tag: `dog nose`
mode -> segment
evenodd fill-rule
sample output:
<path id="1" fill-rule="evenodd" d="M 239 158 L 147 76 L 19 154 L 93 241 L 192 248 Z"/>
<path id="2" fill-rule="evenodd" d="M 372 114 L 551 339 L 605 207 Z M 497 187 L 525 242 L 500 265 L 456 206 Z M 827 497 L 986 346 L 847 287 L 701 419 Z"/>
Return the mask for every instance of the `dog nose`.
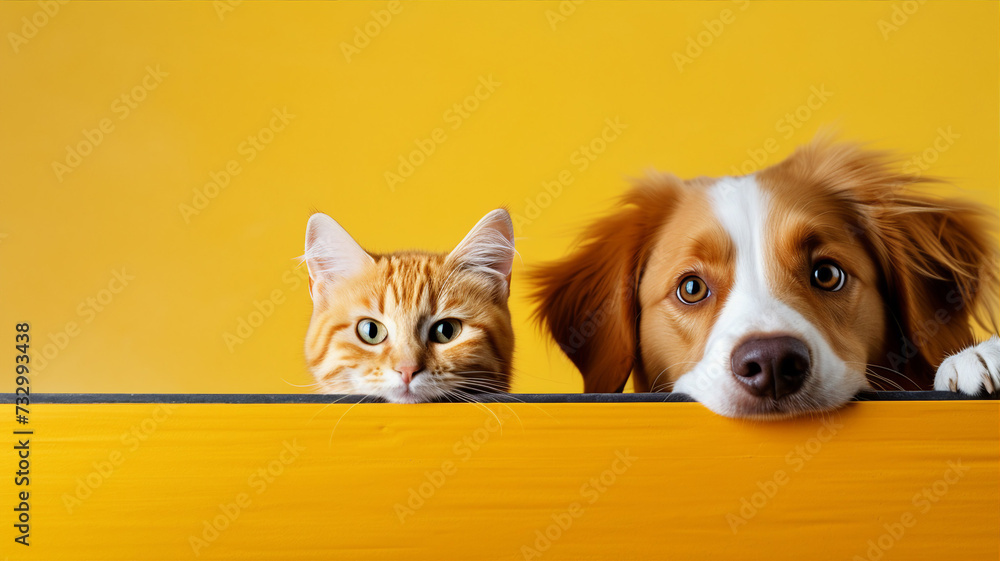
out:
<path id="1" fill-rule="evenodd" d="M 794 337 L 783 336 L 777 337 L 749 339 L 737 347 L 731 358 L 731 368 L 735 378 L 753 394 L 758 396 L 777 398 L 794 393 L 800 389 L 810 370 L 810 356 L 808 348 L 804 342 Z"/>

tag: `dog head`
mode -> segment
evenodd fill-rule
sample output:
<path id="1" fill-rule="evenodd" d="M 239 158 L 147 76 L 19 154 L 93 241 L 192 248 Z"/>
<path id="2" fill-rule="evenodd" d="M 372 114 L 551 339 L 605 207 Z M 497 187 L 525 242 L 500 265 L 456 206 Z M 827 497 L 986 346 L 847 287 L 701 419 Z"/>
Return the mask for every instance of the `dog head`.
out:
<path id="1" fill-rule="evenodd" d="M 749 176 L 682 180 L 670 175 L 649 176 L 627 193 L 617 211 L 591 225 L 573 254 L 533 271 L 539 317 L 584 376 L 585 392 L 621 392 L 631 372 L 637 391 L 675 391 L 688 394 L 716 412 L 727 416 L 775 418 L 839 407 L 863 389 L 929 389 L 934 368 L 947 354 L 973 343 L 971 318 L 995 327 L 998 255 L 981 210 L 972 204 L 920 195 L 913 188 L 924 179 L 895 171 L 890 157 L 852 145 L 818 142 L 799 150 L 781 163 Z"/>

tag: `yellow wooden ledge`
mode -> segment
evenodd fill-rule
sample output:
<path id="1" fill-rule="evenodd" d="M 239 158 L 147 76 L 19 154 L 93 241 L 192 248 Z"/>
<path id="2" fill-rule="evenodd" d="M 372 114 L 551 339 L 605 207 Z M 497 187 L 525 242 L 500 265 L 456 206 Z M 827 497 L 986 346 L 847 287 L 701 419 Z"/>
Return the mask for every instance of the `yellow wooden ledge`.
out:
<path id="1" fill-rule="evenodd" d="M 731 420 L 714 415 L 696 403 L 548 403 L 399 405 L 383 404 L 277 403 L 273 404 L 37 403 L 31 405 L 30 436 L 14 435 L 13 406 L 2 422 L 8 439 L 3 456 L 4 555 L 11 559 L 790 559 L 997 559 L 1000 555 L 1000 401 L 881 401 L 853 403 L 826 417 L 767 423 Z M 17 492 L 29 490 L 30 547 L 16 544 Z M 29 438 L 30 485 L 14 486 L 18 437 Z"/>

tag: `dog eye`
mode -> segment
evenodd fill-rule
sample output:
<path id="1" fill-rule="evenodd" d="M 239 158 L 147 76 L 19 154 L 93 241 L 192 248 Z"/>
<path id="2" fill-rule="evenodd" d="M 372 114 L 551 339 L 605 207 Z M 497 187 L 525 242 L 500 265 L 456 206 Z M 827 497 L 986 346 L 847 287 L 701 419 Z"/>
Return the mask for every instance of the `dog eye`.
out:
<path id="1" fill-rule="evenodd" d="M 384 341 L 387 335 L 387 330 L 385 326 L 376 320 L 366 318 L 359 321 L 357 328 L 357 333 L 360 339 L 366 343 L 372 345 L 376 345 Z"/>
<path id="2" fill-rule="evenodd" d="M 437 343 L 447 343 L 453 340 L 460 334 L 462 326 L 461 322 L 456 319 L 446 319 L 437 322 L 432 326 L 430 336 L 431 340 Z"/>
<path id="3" fill-rule="evenodd" d="M 817 287 L 824 290 L 834 292 L 840 290 L 844 285 L 846 278 L 846 274 L 836 263 L 825 261 L 815 265 L 812 274 L 812 284 Z"/>
<path id="4" fill-rule="evenodd" d="M 701 278 L 692 275 L 684 278 L 681 282 L 677 290 L 677 296 L 684 304 L 694 304 L 706 298 L 710 292 L 706 283 Z"/>

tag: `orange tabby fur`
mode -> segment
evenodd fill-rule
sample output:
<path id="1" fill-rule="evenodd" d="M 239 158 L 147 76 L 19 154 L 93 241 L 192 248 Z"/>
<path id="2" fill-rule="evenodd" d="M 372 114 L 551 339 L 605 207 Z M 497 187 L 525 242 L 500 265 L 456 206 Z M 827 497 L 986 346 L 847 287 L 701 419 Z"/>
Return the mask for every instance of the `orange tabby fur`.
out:
<path id="1" fill-rule="evenodd" d="M 408 403 L 447 399 L 466 400 L 470 394 L 509 391 L 514 338 L 507 302 L 510 267 L 513 255 L 512 233 L 506 211 L 495 211 L 486 217 L 451 254 L 410 251 L 383 255 L 355 254 L 352 258 L 358 261 L 348 273 L 337 272 L 336 264 L 325 263 L 315 248 L 323 246 L 307 232 L 307 255 L 314 309 L 305 344 L 306 361 L 322 393 L 374 395 L 393 402 Z M 446 343 L 435 342 L 429 332 L 438 320 L 457 319 L 462 327 L 455 339 Z M 369 318 L 386 326 L 387 336 L 380 344 L 368 344 L 359 336 L 359 322 Z M 355 251 L 342 238 L 327 244 L 335 249 L 326 254 Z M 415 371 L 411 378 L 406 368 L 399 365 L 408 365 Z"/>

